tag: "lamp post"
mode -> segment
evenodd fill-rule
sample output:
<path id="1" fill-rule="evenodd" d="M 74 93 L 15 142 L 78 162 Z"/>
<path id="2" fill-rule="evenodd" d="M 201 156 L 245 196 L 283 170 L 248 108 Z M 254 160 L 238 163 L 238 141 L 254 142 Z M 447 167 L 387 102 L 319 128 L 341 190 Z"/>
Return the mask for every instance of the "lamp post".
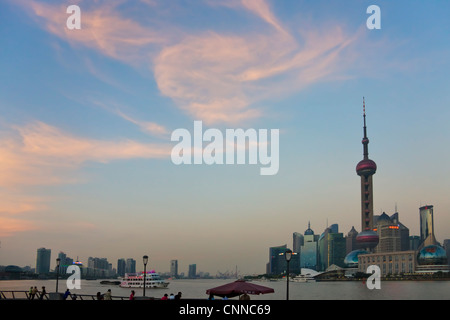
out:
<path id="1" fill-rule="evenodd" d="M 289 272 L 290 274 L 289 268 L 289 264 L 292 257 L 292 252 L 289 248 L 285 253 L 285 257 L 287 264 L 287 287 L 286 296 L 286 300 L 289 300 Z"/>
<path id="2" fill-rule="evenodd" d="M 57 258 L 56 261 L 56 272 L 57 270 L 56 279 L 56 293 L 58 293 L 58 284 L 59 272 L 60 262 L 60 258 Z"/>
<path id="3" fill-rule="evenodd" d="M 146 281 L 146 266 L 148 262 L 148 257 L 149 256 L 145 255 L 143 257 L 144 270 L 144 274 L 143 289 L 143 296 L 145 297 Z"/>

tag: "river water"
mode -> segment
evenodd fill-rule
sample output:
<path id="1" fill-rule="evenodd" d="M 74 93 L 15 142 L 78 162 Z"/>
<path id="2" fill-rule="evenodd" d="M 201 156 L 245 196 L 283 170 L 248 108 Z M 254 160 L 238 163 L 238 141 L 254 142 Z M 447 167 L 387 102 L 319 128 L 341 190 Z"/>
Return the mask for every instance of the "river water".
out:
<path id="1" fill-rule="evenodd" d="M 365 283 L 356 281 L 347 281 L 339 282 L 334 282 L 289 283 L 289 300 L 296 300 L 446 300 L 450 299 L 450 281 L 381 281 L 381 289 L 368 289 Z M 146 296 L 160 298 L 165 294 L 182 292 L 182 298 L 195 299 L 207 299 L 206 290 L 215 287 L 234 281 L 233 279 L 207 279 L 185 280 L 171 280 L 168 289 L 146 289 Z M 121 288 L 116 285 L 102 285 L 99 280 L 81 280 L 81 289 L 73 289 L 70 293 L 96 295 L 97 292 L 105 293 L 110 288 L 113 296 L 129 297 L 131 289 L 127 288 Z M 0 290 L 28 291 L 31 286 L 35 286 L 40 290 L 44 285 L 47 292 L 54 292 L 56 288 L 56 280 L 5 280 L 0 282 Z M 270 294 L 250 296 L 252 300 L 285 300 L 287 291 L 286 281 L 265 282 L 253 281 L 253 283 L 273 288 L 275 292 Z M 66 280 L 58 280 L 58 292 L 64 292 L 67 288 Z M 137 297 L 142 295 L 142 289 L 134 289 Z"/>

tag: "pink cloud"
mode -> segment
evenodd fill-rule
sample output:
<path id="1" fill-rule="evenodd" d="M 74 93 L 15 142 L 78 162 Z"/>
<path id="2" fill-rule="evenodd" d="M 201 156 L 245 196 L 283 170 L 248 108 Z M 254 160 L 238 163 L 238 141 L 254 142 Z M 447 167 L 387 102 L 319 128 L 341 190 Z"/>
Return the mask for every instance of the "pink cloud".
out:
<path id="1" fill-rule="evenodd" d="M 280 95 L 281 93 L 288 94 L 302 89 L 306 86 L 325 79 L 343 66 L 342 52 L 354 39 L 343 34 L 339 27 L 322 33 L 305 34 L 301 45 L 289 37 L 277 37 L 278 33 L 258 35 L 223 35 L 211 32 L 185 38 L 182 42 L 165 48 L 155 60 L 155 77 L 160 91 L 165 95 L 172 98 L 178 105 L 195 119 L 204 121 L 209 124 L 218 122 L 235 123 L 264 116 L 257 104 L 265 99 Z"/>
<path id="2" fill-rule="evenodd" d="M 116 10 L 116 6 L 121 2 L 113 1 L 107 1 L 96 5 L 86 1 L 79 1 L 78 5 L 82 8 L 81 13 L 81 29 L 77 30 L 71 30 L 66 27 L 66 22 L 70 15 L 66 11 L 68 4 L 64 3 L 58 5 L 54 5 L 35 1 L 24 1 L 20 0 L 19 2 L 24 9 L 31 11 L 32 16 L 44 22 L 44 28 L 51 33 L 67 41 L 73 45 L 82 45 L 96 50 L 109 57 L 129 63 L 135 63 L 147 58 L 149 53 L 149 49 L 153 45 L 157 44 L 161 45 L 167 42 L 167 35 L 163 35 L 159 32 L 143 26 L 133 20 L 125 18 Z M 93 10 L 90 5 L 94 6 Z"/>
<path id="3" fill-rule="evenodd" d="M 45 185 L 74 182 L 76 178 L 71 174 L 86 162 L 91 161 L 105 163 L 115 160 L 142 158 L 151 159 L 169 157 L 172 146 L 163 144 L 146 144 L 127 139 L 115 141 L 107 141 L 78 137 L 65 132 L 57 128 L 41 122 L 36 122 L 26 126 L 15 128 L 16 136 L 6 139 L 0 143 L 0 186 L 23 185 Z"/>
<path id="4" fill-rule="evenodd" d="M 95 50 L 107 56 L 132 65 L 140 65 L 151 62 L 149 67 L 153 73 L 159 89 L 162 94 L 172 99 L 181 110 L 196 120 L 202 120 L 209 124 L 218 123 L 227 123 L 234 124 L 265 116 L 267 112 L 263 108 L 264 99 L 299 91 L 312 84 L 328 80 L 349 64 L 346 58 L 351 43 L 358 39 L 358 35 L 345 34 L 337 24 L 331 28 L 318 26 L 313 30 L 288 30 L 276 16 L 266 0 L 234 0 L 232 1 L 205 1 L 212 6 L 225 6 L 234 10 L 245 10 L 260 18 L 265 23 L 272 27 L 258 32 L 246 32 L 238 34 L 211 31 L 193 32 L 186 28 L 155 23 L 150 27 L 124 17 L 117 9 L 118 1 L 100 2 L 92 9 L 88 2 L 80 1 L 84 6 L 82 13 L 82 29 L 74 31 L 64 27 L 68 15 L 65 10 L 65 5 L 57 6 L 34 1 L 22 2 L 23 7 L 31 8 L 34 15 L 43 19 L 46 30 L 76 46 L 81 45 Z M 158 2 L 151 0 L 141 2 L 150 5 L 154 11 L 158 10 Z M 146 130 L 155 131 L 162 129 L 149 123 Z M 95 70 L 96 75 L 102 75 L 99 70 Z"/>

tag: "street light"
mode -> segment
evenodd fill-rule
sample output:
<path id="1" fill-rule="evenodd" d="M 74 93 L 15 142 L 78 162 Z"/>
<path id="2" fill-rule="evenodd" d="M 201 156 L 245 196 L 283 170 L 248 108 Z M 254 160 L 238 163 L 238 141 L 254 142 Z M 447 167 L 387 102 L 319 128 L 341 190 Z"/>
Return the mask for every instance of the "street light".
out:
<path id="1" fill-rule="evenodd" d="M 58 293 L 58 284 L 59 272 L 60 262 L 60 258 L 57 258 L 56 261 L 56 272 L 57 270 L 56 279 L 56 293 Z"/>
<path id="2" fill-rule="evenodd" d="M 146 280 L 146 266 L 148 262 L 148 256 L 146 255 L 143 256 L 144 271 L 144 275 L 143 290 L 143 295 L 145 298 L 145 294 Z"/>
<path id="3" fill-rule="evenodd" d="M 289 300 L 289 272 L 290 274 L 289 268 L 289 264 L 292 257 L 292 252 L 289 248 L 285 253 L 285 257 L 287 264 L 287 287 L 286 296 L 286 300 Z"/>

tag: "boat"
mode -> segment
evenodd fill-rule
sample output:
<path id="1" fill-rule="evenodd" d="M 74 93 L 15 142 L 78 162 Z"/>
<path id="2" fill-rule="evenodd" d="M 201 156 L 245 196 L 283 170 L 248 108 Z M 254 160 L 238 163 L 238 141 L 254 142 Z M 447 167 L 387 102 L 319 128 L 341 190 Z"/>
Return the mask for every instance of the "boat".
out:
<path id="1" fill-rule="evenodd" d="M 144 273 L 142 272 L 140 273 L 126 273 L 121 282 L 119 287 L 128 288 L 144 288 Z M 145 288 L 167 288 L 170 283 L 161 278 L 161 276 L 153 270 L 153 271 L 146 272 L 145 281 Z"/>
<path id="2" fill-rule="evenodd" d="M 292 279 L 293 282 L 303 282 L 301 283 L 310 282 L 315 282 L 315 279 L 311 274 L 307 273 L 309 274 L 301 274 L 294 277 Z"/>
<path id="3" fill-rule="evenodd" d="M 118 285 L 122 284 L 121 283 L 121 281 L 119 280 L 115 281 L 113 280 L 104 280 L 100 281 L 100 284 Z"/>

